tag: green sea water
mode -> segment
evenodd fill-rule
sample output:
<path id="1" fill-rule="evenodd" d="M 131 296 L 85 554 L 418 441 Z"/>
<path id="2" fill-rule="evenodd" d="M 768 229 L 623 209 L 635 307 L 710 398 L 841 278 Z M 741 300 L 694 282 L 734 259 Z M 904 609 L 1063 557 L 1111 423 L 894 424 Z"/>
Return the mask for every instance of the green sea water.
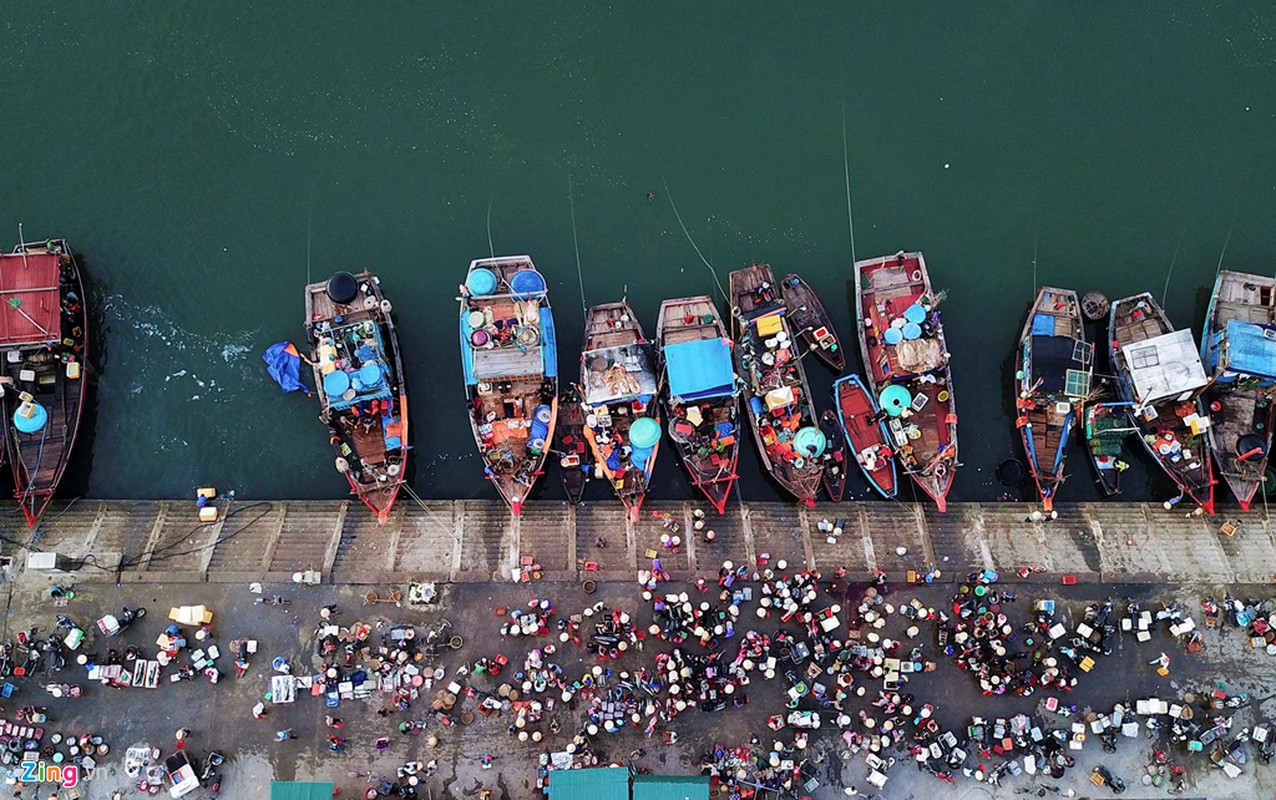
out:
<path id="1" fill-rule="evenodd" d="M 851 261 L 843 155 L 848 154 L 857 256 L 924 250 L 936 287 L 949 290 L 944 320 L 953 357 L 963 464 L 952 497 L 988 500 L 1000 494 L 992 469 L 1018 449 L 1008 415 L 1011 353 L 1035 284 L 1162 295 L 1173 321 L 1199 329 L 1217 263 L 1257 273 L 1276 270 L 1276 7 L 1269 3 L 453 3 L 305 4 L 298 3 L 7 4 L 0 65 L 5 100 L 0 133 L 0 241 L 65 235 L 83 254 L 98 311 L 93 400 L 65 493 L 110 497 L 175 497 L 211 483 L 244 497 L 342 497 L 314 400 L 277 392 L 259 357 L 271 342 L 302 338 L 302 284 L 340 269 L 373 268 L 398 311 L 411 401 L 414 488 L 425 497 L 490 497 L 465 420 L 457 350 L 455 289 L 472 257 L 530 253 L 551 283 L 563 376 L 575 375 L 584 297 L 590 304 L 628 297 L 651 332 L 661 298 L 716 291 L 714 281 L 681 229 L 673 207 L 719 276 L 756 261 L 801 273 L 821 292 L 853 352 L 847 290 Z M 656 468 L 655 496 L 690 496 L 676 461 L 667 455 Z M 776 497 L 750 449 L 742 458 L 745 497 Z M 1093 497 L 1090 475 L 1077 448 L 1061 500 Z M 1125 492 L 1134 499 L 1168 494 L 1163 478 L 1143 475 L 1141 456 Z M 821 398 L 833 376 L 810 365 Z M 552 473 L 543 496 L 562 497 Z"/>

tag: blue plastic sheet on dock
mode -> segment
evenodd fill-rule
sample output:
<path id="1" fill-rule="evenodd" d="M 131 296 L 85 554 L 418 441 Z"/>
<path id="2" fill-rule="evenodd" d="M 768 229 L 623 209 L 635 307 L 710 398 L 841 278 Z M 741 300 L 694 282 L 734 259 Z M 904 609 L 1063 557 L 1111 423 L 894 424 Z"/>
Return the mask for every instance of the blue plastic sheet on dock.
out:
<path id="1" fill-rule="evenodd" d="M 309 390 L 300 381 L 300 356 L 292 343 L 282 342 L 273 345 L 268 348 L 263 357 L 272 378 L 280 385 L 284 392 L 303 391 L 310 395 Z"/>
<path id="2" fill-rule="evenodd" d="M 730 346 L 725 339 L 706 339 L 673 344 L 664 348 L 671 394 L 687 402 L 730 395 L 734 390 L 735 379 Z"/>

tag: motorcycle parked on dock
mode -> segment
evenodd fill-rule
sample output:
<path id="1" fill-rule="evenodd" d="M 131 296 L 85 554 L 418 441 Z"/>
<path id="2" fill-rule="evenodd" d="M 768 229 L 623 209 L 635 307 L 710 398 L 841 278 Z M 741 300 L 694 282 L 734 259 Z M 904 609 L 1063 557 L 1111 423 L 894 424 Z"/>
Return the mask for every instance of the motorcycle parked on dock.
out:
<path id="1" fill-rule="evenodd" d="M 146 609 L 142 607 L 134 609 L 124 606 L 119 616 L 108 614 L 97 620 L 97 626 L 104 636 L 118 635 L 128 629 L 133 623 L 146 615 Z"/>

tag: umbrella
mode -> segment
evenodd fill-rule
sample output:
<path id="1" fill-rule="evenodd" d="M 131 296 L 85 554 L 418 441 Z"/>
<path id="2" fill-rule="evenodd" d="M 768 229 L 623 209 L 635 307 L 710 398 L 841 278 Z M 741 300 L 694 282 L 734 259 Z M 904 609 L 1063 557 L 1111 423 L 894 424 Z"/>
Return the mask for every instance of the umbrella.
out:
<path id="1" fill-rule="evenodd" d="M 282 342 L 270 346 L 263 356 L 271 376 L 281 387 L 284 392 L 303 391 L 309 396 L 310 392 L 299 379 L 300 365 L 300 356 L 296 348 L 292 343 Z"/>

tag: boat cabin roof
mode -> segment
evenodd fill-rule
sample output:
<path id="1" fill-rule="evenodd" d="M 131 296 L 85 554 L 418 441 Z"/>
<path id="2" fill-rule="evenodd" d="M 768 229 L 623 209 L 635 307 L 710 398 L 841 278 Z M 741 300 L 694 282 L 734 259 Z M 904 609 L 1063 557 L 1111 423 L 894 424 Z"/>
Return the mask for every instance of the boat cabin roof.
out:
<path id="1" fill-rule="evenodd" d="M 1191 330 L 1183 329 L 1129 344 L 1121 347 L 1121 354 L 1132 377 L 1138 400 L 1144 405 L 1165 399 L 1183 396 L 1185 400 L 1208 383 Z"/>
<path id="2" fill-rule="evenodd" d="M 60 315 L 61 304 L 60 285 L 60 257 L 58 253 L 0 254 L 0 346 L 37 345 L 61 338 Z"/>

